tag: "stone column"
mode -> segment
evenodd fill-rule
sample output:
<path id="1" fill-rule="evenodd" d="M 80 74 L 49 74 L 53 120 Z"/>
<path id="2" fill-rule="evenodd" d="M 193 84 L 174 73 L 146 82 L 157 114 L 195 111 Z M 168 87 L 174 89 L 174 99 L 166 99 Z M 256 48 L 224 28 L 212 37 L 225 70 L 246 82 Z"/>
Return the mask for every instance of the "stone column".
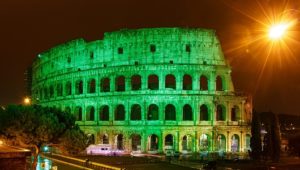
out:
<path id="1" fill-rule="evenodd" d="M 175 141 L 174 139 L 174 149 L 175 151 L 179 151 L 179 131 L 176 131 L 176 135 L 174 137 Z"/>
<path id="2" fill-rule="evenodd" d="M 161 131 L 160 132 L 158 135 L 158 139 L 159 137 L 158 142 L 158 152 L 161 153 L 163 152 L 163 136 L 162 138 L 163 135 Z"/>
<path id="3" fill-rule="evenodd" d="M 239 148 L 240 152 L 243 152 L 244 147 L 243 144 L 244 146 L 244 142 L 243 139 L 244 141 L 243 135 L 243 131 L 239 132 L 241 133 L 240 136 L 240 143 Z"/>
<path id="4" fill-rule="evenodd" d="M 176 89 L 178 90 L 182 90 L 182 86 L 184 86 L 182 84 L 183 78 L 181 73 L 180 73 L 176 75 L 175 74 L 176 80 Z"/>
<path id="5" fill-rule="evenodd" d="M 209 83 L 208 81 L 209 85 L 209 91 L 215 91 L 216 89 L 216 74 L 217 73 L 213 72 L 210 74 Z"/>
<path id="6" fill-rule="evenodd" d="M 227 131 L 227 138 L 226 136 L 227 140 L 226 138 L 227 147 L 226 148 L 227 152 L 231 151 L 231 144 L 230 146 L 231 142 L 231 139 L 229 135 L 229 131 Z"/>
<path id="7" fill-rule="evenodd" d="M 110 92 L 114 92 L 115 90 L 115 78 L 117 77 L 113 76 L 111 76 L 109 77 L 110 81 Z"/>

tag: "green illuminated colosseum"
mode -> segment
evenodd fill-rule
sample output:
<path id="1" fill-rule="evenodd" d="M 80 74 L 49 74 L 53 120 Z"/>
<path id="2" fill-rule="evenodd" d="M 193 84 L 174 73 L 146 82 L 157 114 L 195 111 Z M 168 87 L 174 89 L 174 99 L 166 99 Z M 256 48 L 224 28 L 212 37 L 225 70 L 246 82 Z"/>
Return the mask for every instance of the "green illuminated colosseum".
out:
<path id="1" fill-rule="evenodd" d="M 250 141 L 251 102 L 244 96 L 235 93 L 230 74 L 231 70 L 224 57 L 219 40 L 217 38 L 214 30 L 205 29 L 173 28 L 147 28 L 145 29 L 129 30 L 125 29 L 120 31 L 105 33 L 103 39 L 90 42 L 80 39 L 74 40 L 54 47 L 38 55 L 33 64 L 32 98 L 34 102 L 46 106 L 54 106 L 75 115 L 77 122 L 85 132 L 94 137 L 95 144 L 102 144 L 109 145 L 114 150 L 121 150 L 125 152 L 138 151 L 152 153 L 163 153 L 167 148 L 184 153 L 207 151 L 244 152 L 249 149 Z"/>

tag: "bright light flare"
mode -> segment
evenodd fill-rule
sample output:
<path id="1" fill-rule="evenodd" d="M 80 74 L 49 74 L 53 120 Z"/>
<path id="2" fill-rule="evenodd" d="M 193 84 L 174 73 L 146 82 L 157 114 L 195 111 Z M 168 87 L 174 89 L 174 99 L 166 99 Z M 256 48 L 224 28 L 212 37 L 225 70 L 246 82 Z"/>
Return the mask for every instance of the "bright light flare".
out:
<path id="1" fill-rule="evenodd" d="M 278 24 L 271 26 L 271 27 L 269 31 L 269 38 L 273 39 L 274 40 L 282 38 L 286 32 L 290 25 L 291 24 L 285 23 L 280 23 L 282 24 Z"/>
<path id="2" fill-rule="evenodd" d="M 281 38 L 284 34 L 288 27 L 288 24 L 279 24 L 277 25 L 273 25 L 270 29 L 269 33 L 269 37 L 272 39 L 277 39 Z"/>
<path id="3" fill-rule="evenodd" d="M 32 102 L 31 101 L 29 97 L 25 97 L 27 98 L 24 98 L 24 104 L 28 105 Z"/>

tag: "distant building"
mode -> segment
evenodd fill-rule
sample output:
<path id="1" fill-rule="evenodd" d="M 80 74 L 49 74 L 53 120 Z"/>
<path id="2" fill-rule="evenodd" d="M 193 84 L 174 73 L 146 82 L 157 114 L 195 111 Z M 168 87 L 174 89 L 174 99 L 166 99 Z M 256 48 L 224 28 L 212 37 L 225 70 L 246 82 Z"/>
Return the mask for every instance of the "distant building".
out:
<path id="1" fill-rule="evenodd" d="M 153 153 L 159 153 L 171 148 L 184 153 L 204 151 L 224 151 L 243 152 L 249 149 L 250 141 L 251 101 L 245 96 L 235 93 L 230 74 L 231 70 L 224 58 L 219 41 L 213 30 L 203 29 L 173 28 L 146 28 L 148 29 L 127 30 L 105 33 L 103 39 L 89 42 L 79 39 L 55 47 L 38 55 L 32 66 L 33 70 L 33 77 L 32 88 L 33 102 L 46 106 L 53 106 L 65 110 L 76 117 L 77 122 L 85 132 L 95 138 L 95 144 L 109 144 L 113 150 L 130 151 L 138 151 Z"/>

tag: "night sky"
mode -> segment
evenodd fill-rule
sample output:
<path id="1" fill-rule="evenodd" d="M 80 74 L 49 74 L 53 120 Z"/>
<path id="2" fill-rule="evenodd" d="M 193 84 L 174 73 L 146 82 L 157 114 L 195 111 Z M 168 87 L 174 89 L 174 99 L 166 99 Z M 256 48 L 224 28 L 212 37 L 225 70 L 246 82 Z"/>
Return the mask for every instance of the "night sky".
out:
<path id="1" fill-rule="evenodd" d="M 24 72 L 38 54 L 52 47 L 77 38 L 83 38 L 87 41 L 102 39 L 104 32 L 110 32 L 125 28 L 132 29 L 150 27 L 183 27 L 192 28 L 196 27 L 214 29 L 219 37 L 226 58 L 232 69 L 233 82 L 236 90 L 252 94 L 255 111 L 272 111 L 276 113 L 300 114 L 298 107 L 300 103 L 300 13 L 300 0 L 294 0 L 287 1 L 281 0 L 192 0 L 102 0 L 0 0 L 0 37 L 1 41 L 0 74 L 1 79 L 0 86 L 0 105 L 6 105 L 12 103 L 21 103 L 25 93 Z M 294 20 L 294 24 L 289 30 L 283 41 L 273 43 L 267 39 L 265 29 L 273 19 L 287 17 Z"/>

